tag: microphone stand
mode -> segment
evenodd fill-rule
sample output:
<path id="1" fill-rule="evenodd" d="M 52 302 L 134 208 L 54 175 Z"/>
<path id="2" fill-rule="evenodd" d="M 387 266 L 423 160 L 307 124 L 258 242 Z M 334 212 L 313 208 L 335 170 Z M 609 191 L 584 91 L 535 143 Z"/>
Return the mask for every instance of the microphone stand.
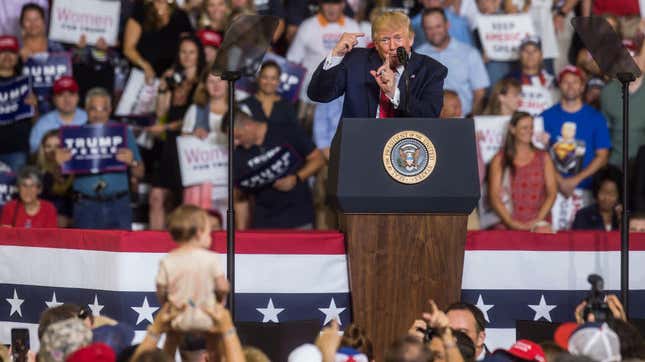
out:
<path id="1" fill-rule="evenodd" d="M 410 82 L 409 72 L 406 72 L 409 58 L 407 52 L 402 46 L 397 49 L 397 57 L 400 64 L 404 66 L 404 70 L 402 76 L 404 77 L 405 93 L 405 98 L 403 110 L 404 110 L 406 116 L 410 115 L 409 114 L 409 80 Z"/>

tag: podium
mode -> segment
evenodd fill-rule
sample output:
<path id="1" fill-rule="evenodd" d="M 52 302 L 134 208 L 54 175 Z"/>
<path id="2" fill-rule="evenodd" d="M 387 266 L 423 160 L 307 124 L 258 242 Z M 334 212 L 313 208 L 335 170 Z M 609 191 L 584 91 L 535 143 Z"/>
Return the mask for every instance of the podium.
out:
<path id="1" fill-rule="evenodd" d="M 453 119 L 449 120 L 405 118 L 397 119 L 357 119 L 342 119 L 331 145 L 328 191 L 330 200 L 340 212 L 340 228 L 344 233 L 347 246 L 353 321 L 365 328 L 374 345 L 377 360 L 382 360 L 387 346 L 397 338 L 406 334 L 409 327 L 428 308 L 427 300 L 432 297 L 441 309 L 460 299 L 460 295 L 467 221 L 468 216 L 476 205 L 480 195 L 473 121 L 469 119 Z"/>

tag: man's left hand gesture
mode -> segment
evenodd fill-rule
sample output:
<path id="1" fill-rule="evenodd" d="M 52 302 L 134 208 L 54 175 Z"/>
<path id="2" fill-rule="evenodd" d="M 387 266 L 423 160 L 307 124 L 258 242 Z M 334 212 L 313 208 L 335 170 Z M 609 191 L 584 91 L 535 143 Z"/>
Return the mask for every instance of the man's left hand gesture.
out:
<path id="1" fill-rule="evenodd" d="M 375 79 L 382 92 L 386 94 L 391 100 L 394 96 L 397 86 L 396 84 L 395 73 L 391 68 L 389 58 L 386 59 L 382 66 L 375 71 L 371 69 L 370 73 Z"/>

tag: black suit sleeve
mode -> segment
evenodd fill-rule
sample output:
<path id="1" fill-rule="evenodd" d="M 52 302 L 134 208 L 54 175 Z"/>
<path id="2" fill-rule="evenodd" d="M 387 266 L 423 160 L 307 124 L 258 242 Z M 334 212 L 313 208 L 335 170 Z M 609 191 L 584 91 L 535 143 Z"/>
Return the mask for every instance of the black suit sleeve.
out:
<path id="1" fill-rule="evenodd" d="M 323 68 L 325 61 L 321 62 L 313 74 L 307 90 L 307 94 L 310 99 L 317 102 L 327 103 L 339 97 L 345 93 L 347 80 L 345 60 L 347 59 L 347 55 L 341 63 L 327 70 L 323 70 Z"/>
<path id="2" fill-rule="evenodd" d="M 443 88 L 444 80 L 447 75 L 447 68 L 439 63 L 438 66 L 430 75 L 419 93 L 409 95 L 405 92 L 401 92 L 400 106 L 402 110 L 403 116 L 414 117 L 422 117 L 435 118 L 439 116 L 443 105 Z M 407 113 L 405 109 L 406 100 L 408 106 Z M 410 96 L 409 100 L 405 99 Z"/>

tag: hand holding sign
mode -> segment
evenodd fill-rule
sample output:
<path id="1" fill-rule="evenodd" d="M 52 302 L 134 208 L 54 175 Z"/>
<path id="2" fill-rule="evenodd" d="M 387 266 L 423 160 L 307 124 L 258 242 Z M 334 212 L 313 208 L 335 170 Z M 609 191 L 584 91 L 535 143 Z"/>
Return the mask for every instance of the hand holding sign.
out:
<path id="1" fill-rule="evenodd" d="M 49 34 L 50 39 L 72 44 L 77 42 L 80 37 L 84 35 L 87 44 L 98 46 L 99 40 L 103 38 L 105 45 L 116 45 L 117 43 L 121 3 L 117 1 L 87 0 L 80 1 L 70 0 L 54 0 L 52 5 Z"/>
<path id="2" fill-rule="evenodd" d="M 131 150 L 127 148 L 119 148 L 116 155 L 116 160 L 122 162 L 127 165 L 131 165 L 132 164 L 134 159 L 133 154 Z"/>
<path id="3" fill-rule="evenodd" d="M 0 83 L 0 125 L 11 123 L 31 117 L 34 112 L 33 105 L 28 101 L 31 99 L 33 103 L 35 96 L 30 92 L 29 79 L 24 76 L 14 78 L 8 82 Z"/>
<path id="4" fill-rule="evenodd" d="M 62 163 L 63 173 L 96 173 L 110 171 L 125 171 L 132 162 L 132 152 L 128 149 L 124 149 L 126 145 L 126 127 L 122 124 L 109 124 L 105 125 L 63 126 L 60 131 L 62 143 L 66 149 L 62 152 L 57 152 L 57 162 Z"/>
<path id="5" fill-rule="evenodd" d="M 490 60 L 497 61 L 512 61 L 518 59 L 518 49 L 522 40 L 528 36 L 532 36 L 536 34 L 531 17 L 527 12 L 520 14 L 498 15 L 483 15 L 479 16 L 477 21 L 480 38 L 486 55 Z"/>

